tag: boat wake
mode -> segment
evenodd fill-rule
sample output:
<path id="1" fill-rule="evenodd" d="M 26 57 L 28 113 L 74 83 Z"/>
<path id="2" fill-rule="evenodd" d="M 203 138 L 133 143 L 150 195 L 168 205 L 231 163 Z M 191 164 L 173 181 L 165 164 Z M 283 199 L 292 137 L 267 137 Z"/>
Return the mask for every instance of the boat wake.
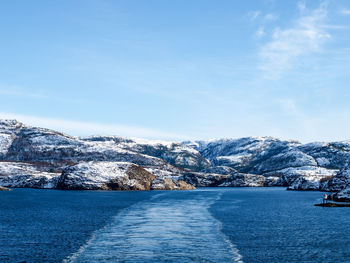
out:
<path id="1" fill-rule="evenodd" d="M 208 208 L 220 197 L 220 193 L 193 191 L 191 195 L 177 195 L 174 199 L 174 193 L 169 193 L 157 195 L 152 199 L 138 203 L 123 211 L 114 218 L 112 223 L 94 233 L 89 241 L 65 262 L 242 262 L 242 257 L 237 249 L 221 231 L 221 223 L 210 214 Z"/>

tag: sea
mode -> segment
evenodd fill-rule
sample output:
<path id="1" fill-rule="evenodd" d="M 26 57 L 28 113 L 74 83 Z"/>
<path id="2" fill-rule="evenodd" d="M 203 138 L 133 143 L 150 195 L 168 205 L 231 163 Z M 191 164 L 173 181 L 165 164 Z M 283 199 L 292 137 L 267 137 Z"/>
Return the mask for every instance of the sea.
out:
<path id="1" fill-rule="evenodd" d="M 290 191 L 278 188 L 202 188 L 186 191 L 71 191 L 28 189 L 16 189 L 0 192 L 0 262 L 153 262 L 299 262 L 350 262 L 350 208 L 337 208 L 315 207 L 314 204 L 321 202 L 322 192 Z"/>

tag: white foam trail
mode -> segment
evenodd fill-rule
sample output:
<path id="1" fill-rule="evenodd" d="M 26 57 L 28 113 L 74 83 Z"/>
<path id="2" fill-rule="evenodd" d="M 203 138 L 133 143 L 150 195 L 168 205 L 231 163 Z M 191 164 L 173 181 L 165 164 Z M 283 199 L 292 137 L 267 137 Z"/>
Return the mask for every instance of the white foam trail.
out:
<path id="1" fill-rule="evenodd" d="M 138 203 L 121 212 L 111 224 L 96 232 L 89 241 L 65 262 L 242 262 L 242 257 L 237 249 L 221 231 L 221 223 L 210 214 L 208 208 L 222 195 L 213 192 L 206 193 L 198 191 L 191 194 L 191 198 L 172 198 L 171 193 L 159 195 L 152 199 Z"/>
<path id="2" fill-rule="evenodd" d="M 97 230 L 93 232 L 91 236 L 84 245 L 83 245 L 73 254 L 69 256 L 65 259 L 64 258 L 63 263 L 68 263 L 75 262 L 79 255 L 81 255 L 84 251 L 86 247 L 88 247 L 95 238 L 96 237 L 96 233 L 100 230 Z"/>
<path id="3" fill-rule="evenodd" d="M 243 257 L 240 253 L 239 249 L 237 248 L 235 244 L 232 243 L 228 237 L 224 234 L 222 230 L 223 228 L 222 222 L 221 222 L 218 220 L 217 220 L 211 215 L 212 216 L 214 220 L 216 220 L 218 224 L 218 231 L 222 236 L 223 239 L 228 246 L 231 251 L 231 253 L 235 256 L 234 260 L 238 263 L 243 263 Z M 223 192 L 220 192 L 217 197 L 215 201 L 219 201 L 221 199 Z M 238 203 L 241 201 L 232 201 Z M 211 206 L 214 202 L 209 205 Z M 232 205 L 232 202 L 231 203 Z"/>

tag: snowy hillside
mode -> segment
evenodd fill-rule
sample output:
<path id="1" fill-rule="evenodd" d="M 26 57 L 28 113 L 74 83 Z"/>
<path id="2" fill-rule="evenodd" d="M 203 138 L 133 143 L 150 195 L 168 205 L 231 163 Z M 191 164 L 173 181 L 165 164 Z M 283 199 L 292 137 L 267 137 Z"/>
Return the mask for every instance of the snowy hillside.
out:
<path id="1" fill-rule="evenodd" d="M 2 120 L 0 124 L 0 186 L 49 188 L 64 187 L 68 189 L 108 189 L 109 180 L 115 181 L 121 178 L 127 183 L 122 187 L 117 186 L 113 189 L 153 189 L 178 188 L 189 189 L 185 182 L 195 186 L 285 186 L 292 190 L 322 190 L 339 191 L 346 187 L 350 180 L 345 170 L 350 159 L 350 142 L 316 143 L 302 144 L 296 141 L 289 141 L 268 137 L 249 137 L 237 139 L 225 139 L 206 141 L 196 141 L 178 142 L 125 138 L 114 136 L 94 136 L 77 138 L 52 130 L 28 126 L 14 120 Z M 131 187 L 131 179 L 121 163 L 127 163 L 128 167 L 140 167 L 137 178 L 143 178 L 147 181 L 152 178 L 147 187 Z M 124 172 L 122 177 L 117 176 L 122 169 Z M 150 174 L 148 179 L 140 175 Z M 103 173 L 109 175 L 102 178 Z"/>

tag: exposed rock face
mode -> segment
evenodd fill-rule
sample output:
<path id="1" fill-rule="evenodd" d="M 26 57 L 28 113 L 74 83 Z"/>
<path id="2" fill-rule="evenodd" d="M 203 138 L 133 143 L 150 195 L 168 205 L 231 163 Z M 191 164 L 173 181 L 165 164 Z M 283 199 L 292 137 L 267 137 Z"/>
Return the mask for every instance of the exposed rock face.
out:
<path id="1" fill-rule="evenodd" d="M 124 150 L 138 153 L 159 158 L 174 166 L 182 168 L 186 168 L 194 171 L 198 171 L 202 169 L 207 168 L 211 166 L 210 162 L 200 154 L 197 150 L 178 143 L 166 141 L 149 140 L 137 139 L 127 139 L 119 137 L 111 136 L 94 136 L 90 137 L 80 138 L 85 141 L 103 143 L 108 145 L 112 145 L 119 148 Z"/>
<path id="2" fill-rule="evenodd" d="M 186 182 L 197 187 L 251 187 L 264 186 L 265 177 L 260 175 L 246 174 L 240 173 L 236 173 L 232 175 L 221 175 L 223 174 L 206 173 L 190 172 L 184 174 L 181 178 Z"/>
<path id="3" fill-rule="evenodd" d="M 59 179 L 57 187 L 60 189 L 77 190 L 150 190 L 152 182 L 156 177 L 144 169 L 134 164 L 122 162 L 83 162 L 69 167 L 63 171 L 62 175 Z"/>
<path id="4" fill-rule="evenodd" d="M 188 173 L 184 173 L 181 177 L 181 179 L 187 183 L 195 186 L 196 187 L 214 187 L 218 186 L 225 181 L 228 176 L 228 175 L 213 174 L 194 172 L 186 172 Z"/>
<path id="5" fill-rule="evenodd" d="M 350 183 L 350 167 L 347 166 L 339 172 L 327 182 L 327 184 L 325 187 L 326 190 L 331 191 L 339 191 L 341 190 Z"/>
<path id="6" fill-rule="evenodd" d="M 216 186 L 225 187 L 253 187 L 264 186 L 265 181 L 266 179 L 264 176 L 255 174 L 251 174 L 239 173 L 236 169 L 226 166 L 215 166 L 217 167 L 213 167 L 202 170 L 202 172 L 207 173 L 213 173 L 222 175 L 226 175 L 224 181 L 220 182 L 221 183 Z"/>
<path id="7" fill-rule="evenodd" d="M 56 188 L 57 182 L 59 177 L 61 173 L 49 172 L 45 172 L 46 167 L 41 167 L 38 165 L 28 163 L 12 162 L 0 162 L 0 186 L 6 187 L 21 188 Z"/>
<path id="8" fill-rule="evenodd" d="M 181 169 L 174 167 L 166 169 L 162 169 L 162 167 L 145 167 L 146 170 L 154 175 L 158 178 L 177 178 L 181 176 L 185 171 L 182 169 Z"/>
<path id="9" fill-rule="evenodd" d="M 326 189 L 327 181 L 330 177 L 314 176 L 302 176 L 300 177 L 299 177 L 294 181 L 292 185 L 287 188 L 289 190 L 319 190 Z"/>
<path id="10" fill-rule="evenodd" d="M 237 174 L 228 176 L 224 182 L 217 186 L 224 187 L 260 187 L 264 186 L 265 180 L 266 180 L 264 176 L 260 175 L 252 174 L 247 174 L 239 173 Z"/>
<path id="11" fill-rule="evenodd" d="M 287 167 L 295 162 L 294 158 L 289 157 L 285 159 L 283 153 L 289 153 L 291 147 L 299 145 L 299 143 L 292 141 L 283 141 L 269 137 L 246 137 L 248 138 L 234 139 L 224 139 L 212 141 L 207 143 L 199 142 L 199 146 L 201 154 L 212 162 L 216 166 L 228 166 L 244 173 L 254 173 L 259 174 L 270 171 L 275 169 L 276 165 L 280 169 Z M 275 157 L 274 162 L 268 161 Z"/>
<path id="12" fill-rule="evenodd" d="M 332 196 L 332 199 L 335 201 L 337 201 L 350 202 L 350 187 L 349 185 L 347 186 L 343 189 Z"/>
<path id="13" fill-rule="evenodd" d="M 154 190 L 188 190 L 195 189 L 195 187 L 181 180 L 173 180 L 169 178 L 165 178 L 163 179 L 156 179 L 152 181 L 151 189 Z"/>
<path id="14" fill-rule="evenodd" d="M 210 167 L 200 171 L 203 173 L 212 173 L 224 175 L 234 175 L 239 173 L 236 169 L 226 166 L 213 166 L 215 167 Z"/>
<path id="15" fill-rule="evenodd" d="M 314 158 L 319 166 L 331 169 L 342 169 L 349 163 L 350 159 L 350 141 L 341 141 L 343 142 L 321 143 L 322 142 L 315 143 L 311 143 L 299 146 L 298 148 L 305 153 Z"/>
<path id="16" fill-rule="evenodd" d="M 302 167 L 293 167 L 287 168 L 264 174 L 267 178 L 267 179 L 271 177 L 275 177 L 279 178 L 278 185 L 276 182 L 273 186 L 278 186 L 279 183 L 281 187 L 282 186 L 289 186 L 288 190 L 314 190 L 321 189 L 321 183 L 326 181 L 331 178 L 336 174 L 338 170 L 327 169 L 325 168 L 313 166 L 304 166 Z"/>
<path id="17" fill-rule="evenodd" d="M 14 120 L 0 120 L 0 160 L 4 158 L 17 135 L 22 125 L 22 124 Z"/>

